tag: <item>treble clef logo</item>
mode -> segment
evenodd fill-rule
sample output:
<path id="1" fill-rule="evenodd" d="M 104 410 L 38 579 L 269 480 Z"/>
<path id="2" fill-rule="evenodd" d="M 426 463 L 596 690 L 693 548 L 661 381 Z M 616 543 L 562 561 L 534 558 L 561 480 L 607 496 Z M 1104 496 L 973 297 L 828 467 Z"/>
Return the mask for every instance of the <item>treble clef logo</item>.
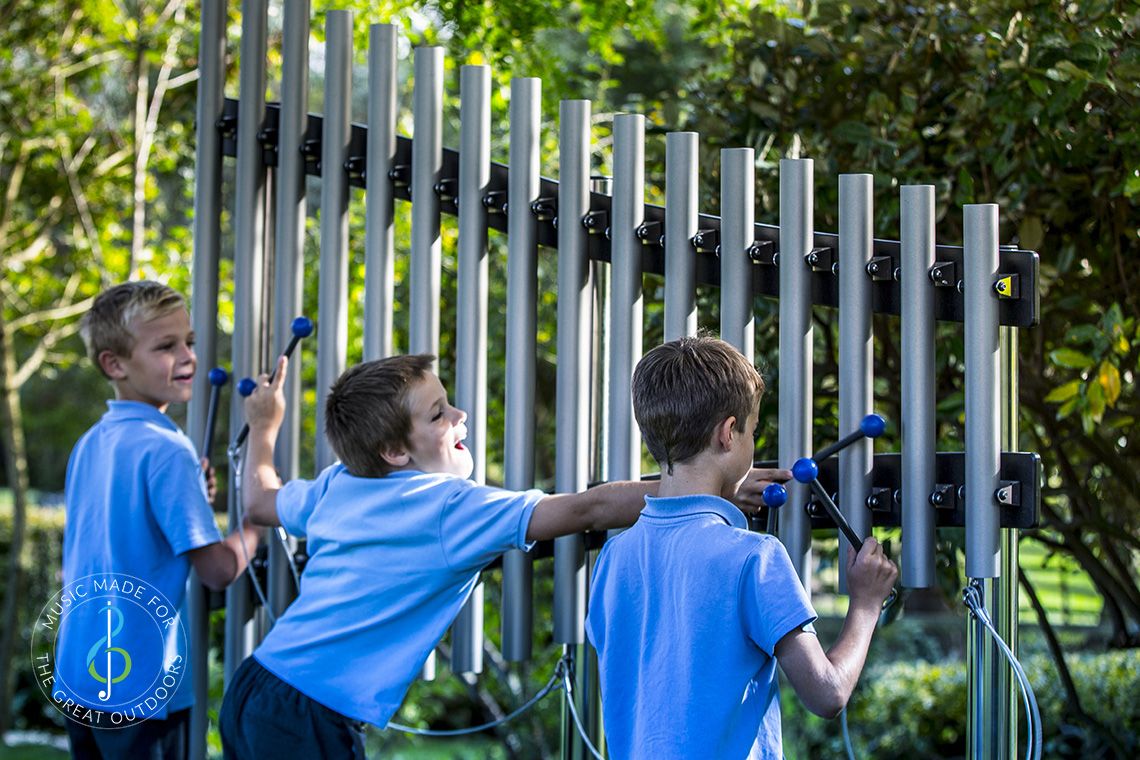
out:
<path id="1" fill-rule="evenodd" d="M 107 684 L 106 689 L 99 691 L 98 697 L 105 702 L 111 699 L 112 685 L 120 682 L 127 678 L 131 669 L 131 657 L 125 649 L 112 646 L 113 636 L 119 633 L 124 625 L 124 617 L 121 611 L 107 602 L 106 611 L 106 636 L 95 642 L 87 653 L 86 661 L 90 675 L 99 682 Z M 121 674 L 114 677 L 112 667 L 112 653 L 118 653 L 123 658 L 123 669 Z M 100 674 L 96 668 L 96 659 L 101 650 L 105 655 L 105 676 Z M 116 619 L 112 629 L 112 619 L 113 615 Z"/>

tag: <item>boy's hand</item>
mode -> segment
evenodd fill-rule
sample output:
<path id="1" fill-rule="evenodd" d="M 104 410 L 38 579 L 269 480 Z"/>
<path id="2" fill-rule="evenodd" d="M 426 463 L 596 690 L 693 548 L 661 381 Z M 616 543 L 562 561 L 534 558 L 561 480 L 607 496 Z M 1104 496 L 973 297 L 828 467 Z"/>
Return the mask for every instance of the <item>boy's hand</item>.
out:
<path id="1" fill-rule="evenodd" d="M 256 386 L 252 394 L 245 399 L 244 408 L 246 419 L 251 431 L 266 432 L 275 435 L 282 423 L 285 410 L 285 401 L 282 387 L 286 376 L 288 359 L 281 355 L 271 383 L 267 374 L 260 374 L 256 379 Z"/>
<path id="2" fill-rule="evenodd" d="M 849 547 L 848 558 L 848 588 L 852 606 L 863 604 L 877 613 L 893 587 L 898 575 L 898 567 L 887 558 L 880 543 L 872 537 L 867 537 L 861 550 L 856 554 L 853 547 Z"/>
<path id="3" fill-rule="evenodd" d="M 217 494 L 217 488 L 216 471 L 210 464 L 206 457 L 202 457 L 200 461 L 204 475 L 208 503 L 213 504 Z"/>
<path id="4" fill-rule="evenodd" d="M 774 483 L 785 483 L 793 476 L 789 470 L 783 469 L 752 468 L 739 486 L 735 495 L 731 500 L 743 512 L 747 515 L 757 515 L 764 506 L 762 494 L 766 487 Z"/>

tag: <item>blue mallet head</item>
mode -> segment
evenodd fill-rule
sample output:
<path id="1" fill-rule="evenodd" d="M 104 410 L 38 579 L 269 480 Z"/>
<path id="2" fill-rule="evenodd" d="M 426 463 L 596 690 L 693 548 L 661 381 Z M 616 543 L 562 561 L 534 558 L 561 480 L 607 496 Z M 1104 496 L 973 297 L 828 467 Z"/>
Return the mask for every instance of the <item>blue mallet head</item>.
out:
<path id="1" fill-rule="evenodd" d="M 807 484 L 818 478 L 818 465 L 814 460 L 808 457 L 804 457 L 797 460 L 791 468 L 794 479 L 798 482 Z"/>
<path id="2" fill-rule="evenodd" d="M 765 488 L 762 493 L 762 499 L 764 504 L 770 508 L 778 508 L 787 502 L 787 491 L 783 485 L 776 483 L 772 483 Z"/>
<path id="3" fill-rule="evenodd" d="M 305 338 L 312 334 L 314 327 L 313 322 L 308 318 L 304 316 L 298 316 L 291 322 L 291 330 L 293 335 L 301 338 Z"/>
<path id="4" fill-rule="evenodd" d="M 860 423 L 860 430 L 866 437 L 875 438 L 883 434 L 886 426 L 886 422 L 884 418 L 879 415 L 871 413 L 865 416 Z"/>
<path id="5" fill-rule="evenodd" d="M 224 386 L 228 382 L 229 376 L 227 372 L 222 367 L 215 367 L 208 372 L 208 379 L 211 386 L 218 387 Z"/>
<path id="6" fill-rule="evenodd" d="M 242 378 L 237 385 L 237 389 L 240 395 L 244 397 L 250 396 L 256 388 L 256 382 L 251 378 Z"/>

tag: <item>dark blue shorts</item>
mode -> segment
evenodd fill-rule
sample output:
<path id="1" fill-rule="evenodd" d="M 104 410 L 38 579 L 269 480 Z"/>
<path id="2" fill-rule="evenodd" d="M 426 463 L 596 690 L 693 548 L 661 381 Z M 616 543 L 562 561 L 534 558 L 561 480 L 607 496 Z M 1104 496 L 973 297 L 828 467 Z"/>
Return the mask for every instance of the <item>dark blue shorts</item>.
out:
<path id="1" fill-rule="evenodd" d="M 252 657 L 248 657 L 237 669 L 224 697 L 219 721 L 225 760 L 283 760 L 287 758 L 365 758 L 364 743 L 364 724 L 349 719 L 311 699 L 264 668 Z"/>
<path id="2" fill-rule="evenodd" d="M 71 720 L 66 720 L 71 756 L 75 760 L 182 760 L 189 755 L 189 727 L 190 709 L 185 709 L 171 713 L 164 719 L 151 718 L 123 728 L 96 728 Z"/>

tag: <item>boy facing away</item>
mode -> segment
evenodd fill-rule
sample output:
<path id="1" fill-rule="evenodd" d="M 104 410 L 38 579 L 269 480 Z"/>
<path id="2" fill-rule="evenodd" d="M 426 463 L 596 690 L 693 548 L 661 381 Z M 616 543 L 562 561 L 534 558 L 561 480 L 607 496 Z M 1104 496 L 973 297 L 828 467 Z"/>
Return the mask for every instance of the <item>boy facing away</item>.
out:
<path id="1" fill-rule="evenodd" d="M 261 644 L 234 675 L 223 702 L 220 726 L 227 758 L 363 757 L 363 723 L 384 727 L 399 708 L 409 686 L 471 592 L 482 568 L 509 548 L 527 549 L 536 541 L 584 531 L 629 526 L 637 517 L 646 495 L 656 492 L 656 483 L 613 482 L 576 494 L 547 495 L 537 489 L 517 493 L 468 481 L 474 463 L 465 443 L 467 414 L 451 405 L 428 355 L 410 355 L 363 363 L 346 371 L 330 389 L 326 402 L 326 435 L 340 460 L 312 480 L 294 480 L 283 486 L 272 465 L 274 443 L 284 412 L 285 359 L 280 359 L 273 383 L 263 375 L 245 405 L 250 431 L 243 499 L 250 517 L 259 524 L 284 526 L 289 533 L 306 537 L 309 555 L 298 595 Z M 758 506 L 764 471 L 759 471 L 748 497 Z"/>
<path id="2" fill-rule="evenodd" d="M 207 468 L 208 484 L 193 444 L 165 413 L 170 404 L 189 401 L 196 364 L 193 333 L 183 297 L 167 286 L 144 280 L 116 286 L 99 295 L 80 325 L 89 356 L 115 389 L 105 415 L 76 443 L 68 463 L 65 488 L 66 520 L 63 555 L 63 586 L 89 592 L 113 581 L 126 598 L 105 605 L 75 605 L 62 622 L 56 649 L 56 694 L 66 692 L 85 712 L 71 710 L 67 725 L 72 755 L 78 758 L 184 757 L 188 752 L 188 729 L 193 690 L 186 676 L 165 705 L 145 702 L 157 673 L 190 670 L 189 657 L 173 662 L 180 626 L 186 624 L 186 582 L 192 566 L 206 586 L 220 591 L 244 571 L 246 563 L 239 542 L 244 540 L 250 556 L 257 547 L 257 530 L 247 526 L 222 540 L 209 501 L 213 475 Z M 178 615 L 163 617 L 164 629 L 139 611 L 141 606 L 163 611 L 168 600 Z M 125 719 L 113 726 L 111 706 L 127 701 L 118 714 Z"/>
<path id="3" fill-rule="evenodd" d="M 807 708 L 820 716 L 835 717 L 845 705 L 860 675 L 881 606 L 898 573 L 873 537 L 867 539 L 857 557 L 848 559 L 850 608 L 842 631 L 834 646 L 825 653 L 810 625 L 816 617 L 784 547 L 775 537 L 749 532 L 741 513 L 728 502 L 751 467 L 763 378 L 737 349 L 715 338 L 698 337 L 669 342 L 648 352 L 635 369 L 632 392 L 635 415 L 648 448 L 663 470 L 658 493 L 649 497 L 636 525 L 604 544 L 596 566 L 586 626 L 588 637 L 598 652 L 607 746 L 613 759 L 782 758 L 777 662 Z"/>

